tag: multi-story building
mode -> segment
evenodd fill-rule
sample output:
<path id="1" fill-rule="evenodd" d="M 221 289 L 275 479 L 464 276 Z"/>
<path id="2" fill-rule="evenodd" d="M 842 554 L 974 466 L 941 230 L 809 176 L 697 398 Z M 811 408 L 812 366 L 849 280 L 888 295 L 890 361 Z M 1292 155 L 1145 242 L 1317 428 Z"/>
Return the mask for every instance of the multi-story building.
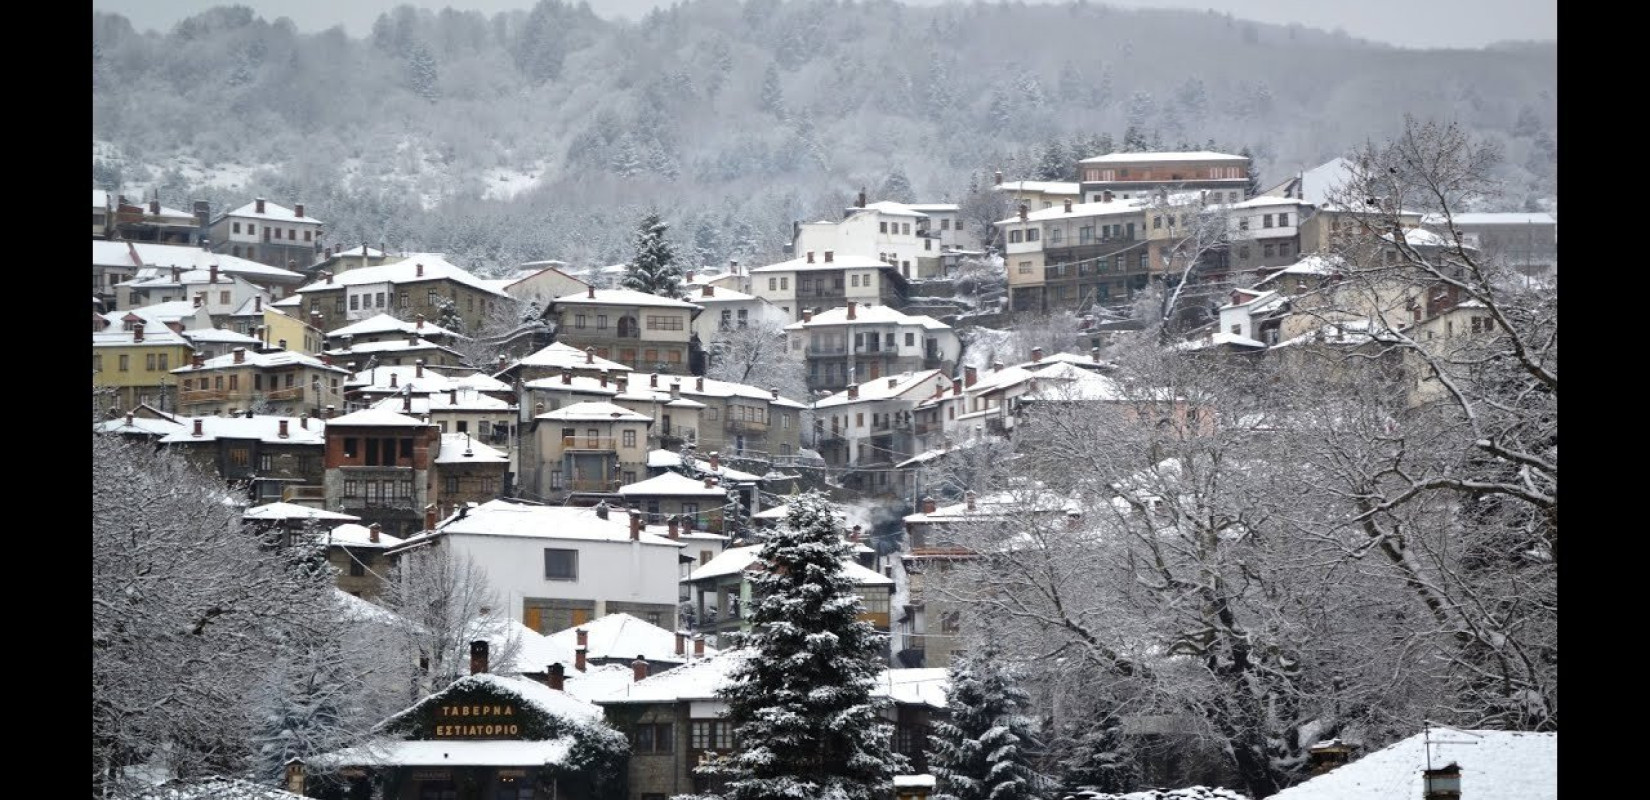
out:
<path id="1" fill-rule="evenodd" d="M 597 377 L 603 374 L 615 375 L 632 371 L 631 367 L 596 355 L 594 347 L 579 348 L 560 342 L 555 342 L 508 365 L 497 373 L 497 377 L 506 380 L 529 382 L 547 378 L 559 377 L 566 370 L 577 376 Z"/>
<path id="2" fill-rule="evenodd" d="M 562 261 L 547 260 L 524 263 L 517 273 L 518 277 L 504 285 L 504 291 L 520 303 L 536 305 L 540 310 L 547 308 L 557 298 L 588 291 L 590 284 L 562 271 L 568 265 Z"/>
<path id="3" fill-rule="evenodd" d="M 1143 201 L 1115 199 L 1096 203 L 1074 204 L 1064 200 L 1059 206 L 1033 212 L 1023 204 L 1016 216 L 996 223 L 1003 245 L 1011 311 L 1046 311 L 1053 308 L 1085 308 L 1125 301 L 1148 283 L 1151 270 L 1147 208 Z"/>
<path id="4" fill-rule="evenodd" d="M 851 469 L 842 482 L 866 492 L 887 493 L 897 490 L 899 481 L 890 477 L 891 467 L 914 454 L 915 434 L 913 413 L 916 405 L 952 383 L 941 370 L 934 369 L 876 379 L 849 385 L 846 390 L 817 401 L 814 407 L 814 430 L 815 448 L 831 467 Z"/>
<path id="5" fill-rule="evenodd" d="M 805 360 L 808 367 L 808 387 L 812 390 L 840 391 L 852 383 L 873 381 L 885 376 L 934 369 L 950 372 L 960 354 L 962 343 L 950 326 L 926 316 L 912 316 L 884 306 L 862 305 L 850 300 L 846 306 L 818 312 L 804 311 L 802 320 L 785 326 L 788 337 L 787 351 L 791 357 Z"/>
<path id="6" fill-rule="evenodd" d="M 729 489 L 721 485 L 719 479 L 711 475 L 699 480 L 668 471 L 661 474 L 619 487 L 618 492 L 626 507 L 644 514 L 644 519 L 650 524 L 662 524 L 672 517 L 683 529 L 721 534 L 725 532 L 726 508 L 730 501 Z"/>
<path id="7" fill-rule="evenodd" d="M 729 634 L 750 631 L 754 585 L 749 572 L 762 568 L 760 557 L 761 545 L 748 545 L 728 549 L 692 572 L 686 580 L 692 591 L 693 629 L 706 637 L 711 644 L 723 646 Z M 854 579 L 863 610 L 859 618 L 870 623 L 885 635 L 890 629 L 890 604 L 894 586 L 893 579 L 862 565 L 851 556 L 842 561 L 844 572 Z"/>
<path id="8" fill-rule="evenodd" d="M 329 405 L 343 405 L 343 382 L 350 371 L 304 354 L 281 350 L 257 352 L 236 346 L 230 354 L 209 359 L 197 355 L 193 363 L 170 370 L 179 385 L 178 406 L 183 413 L 195 415 L 231 413 L 263 407 L 289 416 L 307 412 L 317 416 Z"/>
<path id="9" fill-rule="evenodd" d="M 464 330 L 476 330 L 500 304 L 515 302 L 484 280 L 432 253 L 414 253 L 401 260 L 373 266 L 354 268 L 340 274 L 323 273 L 319 279 L 296 290 L 303 298 L 304 317 L 328 332 L 390 312 L 404 319 L 416 319 L 418 315 L 439 323 L 451 315 L 461 319 Z"/>
<path id="10" fill-rule="evenodd" d="M 1421 225 L 1422 215 L 1417 212 L 1394 212 L 1382 207 L 1368 207 L 1368 200 L 1377 198 L 1348 198 L 1343 196 L 1358 177 L 1355 165 L 1345 158 L 1337 158 L 1294 175 L 1264 192 L 1262 196 L 1288 198 L 1304 202 L 1310 208 L 1303 208 L 1297 224 L 1299 237 L 1298 251 L 1303 254 L 1333 255 L 1348 237 L 1365 237 L 1369 235 L 1366 225 L 1383 225 L 1395 218 L 1403 228 L 1412 228 Z M 1351 205 L 1345 203 L 1349 199 L 1355 202 Z"/>
<path id="11" fill-rule="evenodd" d="M 441 447 L 433 460 L 434 480 L 439 484 L 441 503 L 449 509 L 454 509 L 467 503 L 481 504 L 501 497 L 507 486 L 510 471 L 510 458 L 505 452 L 494 448 L 467 432 L 441 433 Z"/>
<path id="12" fill-rule="evenodd" d="M 93 188 L 92 193 L 93 201 L 92 208 L 93 226 L 92 239 L 108 239 L 112 230 L 113 218 L 112 197 L 108 191 Z"/>
<path id="13" fill-rule="evenodd" d="M 633 369 L 688 374 L 694 348 L 692 321 L 703 308 L 695 304 L 627 289 L 598 289 L 591 287 L 584 292 L 556 298 L 548 312 L 557 323 L 557 341 L 576 348 L 593 348 L 596 357 L 615 361 Z"/>
<path id="14" fill-rule="evenodd" d="M 116 288 L 130 308 L 175 300 L 188 300 L 207 311 L 216 325 L 227 326 L 240 308 L 255 297 L 267 302 L 276 299 L 273 290 L 238 275 L 220 273 L 219 265 L 213 264 L 202 270 L 177 271 L 153 277 L 137 279 L 118 284 Z"/>
<path id="15" fill-rule="evenodd" d="M 92 333 L 93 390 L 103 395 L 102 402 L 107 408 L 130 409 L 146 403 L 166 412 L 176 411 L 178 381 L 172 373 L 173 368 L 188 361 L 193 350 L 192 345 L 182 334 L 143 316 L 129 312 L 108 315 L 121 321 Z"/>
<path id="16" fill-rule="evenodd" d="M 296 270 L 310 265 L 322 251 L 321 239 L 324 232 L 323 221 L 306 215 L 304 204 L 300 203 L 289 209 L 261 198 L 211 219 L 209 227 L 210 244 L 214 252 L 231 255 L 273 266 Z"/>
<path id="17" fill-rule="evenodd" d="M 561 501 L 576 493 L 595 495 L 613 494 L 619 486 L 637 481 L 646 474 L 646 454 L 648 450 L 648 432 L 654 418 L 608 402 L 579 402 L 535 417 L 531 434 L 535 440 L 534 458 L 527 458 L 525 451 L 521 466 L 523 490 L 532 498 L 544 501 Z"/>
<path id="18" fill-rule="evenodd" d="M 954 204 L 911 205 L 887 201 L 867 204 L 862 191 L 856 206 L 844 210 L 844 218 L 839 222 L 823 221 L 797 224 L 791 253 L 831 252 L 838 256 L 856 256 L 875 259 L 896 268 L 902 277 L 909 280 L 934 274 L 939 254 L 961 246 L 959 207 Z M 925 259 L 930 267 L 926 273 L 922 269 Z"/>
<path id="19" fill-rule="evenodd" d="M 801 412 L 807 408 L 803 403 L 781 396 L 776 388 L 766 388 L 696 377 L 690 381 L 684 380 L 681 387 L 682 397 L 704 404 L 698 415 L 698 434 L 696 446 L 701 452 L 718 451 L 727 456 L 781 462 L 793 457 L 800 451 L 802 435 Z"/>
<path id="20" fill-rule="evenodd" d="M 751 270 L 751 293 L 777 306 L 794 321 L 801 318 L 802 310 L 845 306 L 849 300 L 862 304 L 888 305 L 897 308 L 904 306 L 908 290 L 906 280 L 897 268 L 879 259 L 853 254 L 837 254 L 833 251 L 816 252 L 809 250 L 799 258 Z"/>
<path id="21" fill-rule="evenodd" d="M 717 356 L 713 343 L 731 333 L 744 330 L 766 331 L 779 328 L 791 321 L 789 315 L 767 300 L 750 294 L 706 283 L 694 287 L 691 295 L 694 302 L 704 309 L 693 320 L 693 332 L 707 349 L 708 358 L 714 360 Z"/>
<path id="22" fill-rule="evenodd" d="M 428 420 L 439 428 L 444 436 L 470 437 L 475 441 L 514 450 L 517 410 L 514 404 L 451 379 L 444 390 L 383 397 L 370 406 Z"/>
<path id="23" fill-rule="evenodd" d="M 1230 272 L 1245 277 L 1259 277 L 1296 262 L 1302 255 L 1299 225 L 1314 211 L 1311 205 L 1300 199 L 1262 195 L 1226 208 L 1227 229 L 1231 242 L 1228 248 Z"/>
<path id="24" fill-rule="evenodd" d="M 1551 213 L 1456 213 L 1447 220 L 1440 215 L 1427 215 L 1422 221 L 1423 226 L 1438 233 L 1446 233 L 1449 227 L 1462 234 L 1464 241 L 1470 241 L 1485 255 L 1499 259 L 1504 264 L 1525 273 L 1534 273 L 1557 267 L 1556 219 Z"/>
<path id="25" fill-rule="evenodd" d="M 1013 209 L 1025 205 L 1031 212 L 1051 208 L 1066 202 L 1081 203 L 1082 192 L 1079 184 L 1075 182 L 1037 181 L 1017 181 L 1003 182 L 1001 172 L 995 174 L 995 183 L 991 189 L 1004 195 Z"/>
<path id="26" fill-rule="evenodd" d="M 1141 152 L 1115 153 L 1083 159 L 1079 163 L 1080 192 L 1088 203 L 1102 202 L 1108 199 L 1107 194 L 1122 200 L 1147 198 L 1161 188 L 1170 192 L 1203 192 L 1209 204 L 1233 204 L 1245 199 L 1250 159 L 1244 156 L 1201 151 L 1191 152 Z"/>
<path id="27" fill-rule="evenodd" d="M 314 279 L 324 272 L 335 274 L 340 274 L 351 269 L 377 266 L 394 261 L 402 260 L 400 256 L 392 256 L 383 249 L 373 249 L 363 242 L 360 246 L 346 249 L 328 246 L 321 251 L 319 259 L 306 266 L 302 271 L 309 278 Z"/>
<path id="28" fill-rule="evenodd" d="M 353 522 L 345 522 L 325 532 L 319 538 L 326 543 L 328 561 L 335 571 L 338 589 L 356 597 L 373 600 L 381 596 L 396 559 L 393 554 L 403 543 L 404 539 L 384 533 L 379 523 L 364 526 Z"/>
<path id="29" fill-rule="evenodd" d="M 325 422 L 307 417 L 250 415 L 221 417 L 211 416 L 183 420 L 188 426 L 159 439 L 161 445 L 175 450 L 206 473 L 220 476 L 228 485 L 245 489 L 252 502 L 260 504 L 288 499 L 289 489 L 318 486 L 322 481 Z"/>
<path id="30" fill-rule="evenodd" d="M 366 409 L 330 419 L 326 427 L 323 483 L 326 507 L 361 517 L 364 524 L 380 523 L 384 532 L 404 539 L 423 529 L 425 507 L 440 501 L 440 490 L 433 478 L 432 464 L 440 454 L 439 428 L 420 419 L 380 409 Z"/>
<path id="31" fill-rule="evenodd" d="M 170 278 L 175 285 L 184 273 L 210 275 L 210 269 L 215 263 L 221 276 L 234 276 L 269 289 L 274 297 L 284 297 L 305 281 L 302 274 L 226 255 L 218 255 L 197 247 L 162 244 L 97 240 L 92 241 L 92 264 L 93 296 L 102 300 L 108 310 L 151 302 L 190 299 L 178 286 L 171 292 L 162 291 L 159 299 L 134 301 L 123 291 L 115 288 L 125 283 Z"/>
<path id="32" fill-rule="evenodd" d="M 108 238 L 124 241 L 197 247 L 206 223 L 194 213 L 162 206 L 157 196 L 142 205 L 130 202 L 123 196 L 118 196 L 112 209 L 111 222 Z"/>

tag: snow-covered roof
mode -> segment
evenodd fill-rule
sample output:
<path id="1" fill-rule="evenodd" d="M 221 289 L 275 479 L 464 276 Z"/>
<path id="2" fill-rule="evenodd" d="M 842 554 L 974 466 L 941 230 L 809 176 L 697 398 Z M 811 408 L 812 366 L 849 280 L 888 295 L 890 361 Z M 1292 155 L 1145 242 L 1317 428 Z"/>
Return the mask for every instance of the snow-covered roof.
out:
<path id="1" fill-rule="evenodd" d="M 301 282 L 304 276 L 298 273 L 227 254 L 215 253 L 192 246 L 132 242 L 119 240 L 92 240 L 92 265 L 125 268 L 139 268 L 133 278 L 146 279 L 159 276 L 174 267 L 184 270 L 209 270 L 210 266 L 216 264 L 221 275 L 244 275 L 256 281 Z"/>
<path id="2" fill-rule="evenodd" d="M 789 511 L 789 504 L 783 504 L 778 506 L 764 510 L 752 515 L 753 519 L 777 520 L 781 520 L 785 519 Z"/>
<path id="3" fill-rule="evenodd" d="M 1233 209 L 1243 209 L 1269 207 L 1284 205 L 1310 205 L 1307 201 L 1300 199 L 1275 196 L 1260 195 L 1250 199 L 1230 206 Z"/>
<path id="4" fill-rule="evenodd" d="M 1044 209 L 1029 212 L 1024 221 L 1017 215 L 996 222 L 995 225 L 1005 225 L 1026 222 L 1045 222 L 1080 218 L 1113 216 L 1144 213 L 1148 202 L 1142 198 L 1133 199 L 1117 199 L 1107 202 L 1073 203 L 1070 211 L 1066 211 L 1063 204 Z"/>
<path id="5" fill-rule="evenodd" d="M 1498 212 L 1481 212 L 1479 213 L 1455 213 L 1450 217 L 1457 226 L 1531 225 L 1556 225 L 1556 218 L 1548 213 Z M 1426 225 L 1446 225 L 1446 218 L 1440 214 L 1428 214 L 1423 217 L 1422 222 Z"/>
<path id="6" fill-rule="evenodd" d="M 658 496 L 726 498 L 729 490 L 721 486 L 706 487 L 702 480 L 696 480 L 674 472 L 666 472 L 662 474 L 620 487 L 617 492 L 625 498 Z"/>
<path id="7" fill-rule="evenodd" d="M 324 351 L 328 355 L 338 358 L 354 355 L 369 355 L 379 353 L 388 353 L 432 350 L 441 351 L 456 356 L 460 354 L 446 346 L 423 338 L 417 338 L 412 341 L 397 339 L 353 343 L 347 348 L 337 348 Z"/>
<path id="8" fill-rule="evenodd" d="M 555 342 L 521 359 L 517 364 L 529 366 L 591 370 L 631 371 L 631 367 L 596 356 L 581 349 L 559 342 Z"/>
<path id="9" fill-rule="evenodd" d="M 1126 399 L 1122 386 L 1113 378 L 1100 374 L 1092 369 L 1072 363 L 1058 363 L 1036 372 L 1036 386 L 1027 392 L 1024 399 L 1038 399 L 1045 400 L 1117 402 Z"/>
<path id="10" fill-rule="evenodd" d="M 1250 160 L 1244 156 L 1205 151 L 1179 151 L 1177 152 L 1119 152 L 1080 160 L 1079 164 L 1111 164 L 1177 161 L 1193 162 L 1204 161 L 1217 161 L 1238 162 Z"/>
<path id="11" fill-rule="evenodd" d="M 1345 320 L 1328 322 L 1300 335 L 1273 345 L 1274 348 L 1290 347 L 1313 343 L 1339 345 L 1361 345 L 1380 340 L 1377 335 L 1382 332 L 1378 326 L 1366 320 Z"/>
<path id="12" fill-rule="evenodd" d="M 226 329 L 204 328 L 186 329 L 182 335 L 192 343 L 205 343 L 232 344 L 260 346 L 263 341 L 256 337 Z"/>
<path id="13" fill-rule="evenodd" d="M 772 405 L 794 408 L 806 408 L 805 404 L 781 396 L 776 397 L 772 388 L 762 388 L 751 385 L 705 378 L 694 377 L 690 381 L 684 376 L 681 386 L 681 394 L 686 395 L 723 398 L 741 398 L 765 401 Z M 675 380 L 675 376 L 670 376 L 670 380 Z"/>
<path id="14" fill-rule="evenodd" d="M 359 267 L 340 272 L 328 279 L 319 280 L 298 288 L 299 293 L 316 292 L 363 284 L 404 284 L 442 279 L 446 279 L 475 288 L 500 297 L 508 297 L 474 274 L 450 263 L 438 253 L 413 253 L 399 261 L 373 266 Z"/>
<path id="15" fill-rule="evenodd" d="M 110 205 L 110 195 L 106 190 L 92 189 L 93 208 L 108 208 Z"/>
<path id="16" fill-rule="evenodd" d="M 946 708 L 946 696 L 950 686 L 949 670 L 945 668 L 903 668 L 885 670 L 877 679 L 875 694 L 888 697 L 896 702 L 909 705 L 925 705 L 938 709 Z"/>
<path id="17" fill-rule="evenodd" d="M 1330 197 L 1342 191 L 1355 176 L 1353 163 L 1346 158 L 1339 157 L 1307 170 L 1265 191 L 1265 195 L 1279 195 L 1285 191 L 1293 190 L 1298 198 L 1314 206 L 1323 207 L 1334 206 Z M 1298 180 L 1298 186 L 1293 186 Z"/>
<path id="18" fill-rule="evenodd" d="M 1450 242 L 1442 236 L 1432 231 L 1422 228 L 1410 228 L 1403 231 L 1405 243 L 1413 247 L 1447 247 Z M 1382 238 L 1388 241 L 1395 241 L 1392 234 L 1382 234 Z M 1470 247 L 1470 245 L 1463 245 L 1463 247 Z"/>
<path id="19" fill-rule="evenodd" d="M 932 789 L 936 784 L 936 778 L 932 775 L 924 773 L 913 775 L 897 775 L 893 777 L 893 784 L 896 789 L 903 788 L 927 788 Z"/>
<path id="20" fill-rule="evenodd" d="M 881 377 L 868 380 L 856 387 L 857 398 L 850 399 L 848 389 L 817 401 L 815 408 L 827 408 L 855 403 L 882 400 L 898 397 L 914 389 L 931 378 L 938 376 L 943 377 L 941 370 L 934 369 L 913 373 L 909 372 L 894 376 Z"/>
<path id="21" fill-rule="evenodd" d="M 255 200 L 233 210 L 222 214 L 217 218 L 234 217 L 260 219 L 281 222 L 297 222 L 321 224 L 321 220 L 305 215 L 301 216 L 297 214 L 295 210 L 264 200 Z M 263 204 L 263 211 L 258 211 L 259 201 Z"/>
<path id="22" fill-rule="evenodd" d="M 241 779 L 214 776 L 192 781 L 169 781 L 161 785 L 139 790 L 135 794 L 127 795 L 133 800 L 304 800 L 305 796 L 277 788 Z"/>
<path id="23" fill-rule="evenodd" d="M 717 698 L 719 689 L 729 681 L 732 674 L 752 653 L 747 649 L 730 649 L 702 659 L 694 659 L 683 665 L 628 685 L 623 690 L 596 701 L 600 705 L 640 703 L 673 703 L 684 700 L 707 700 Z"/>
<path id="24" fill-rule="evenodd" d="M 1061 511 L 1068 513 L 1081 511 L 1081 506 L 1074 501 L 1046 491 L 1007 491 L 989 492 L 975 498 L 973 511 L 969 509 L 967 501 L 936 507 L 934 512 L 909 514 L 902 519 L 906 523 L 929 524 L 951 524 L 967 522 L 999 520 L 1015 518 L 1028 513 Z"/>
<path id="25" fill-rule="evenodd" d="M 724 464 L 720 464 L 713 470 L 709 461 L 695 458 L 693 462 L 694 469 L 716 475 L 724 481 L 747 482 L 755 482 L 764 480 L 764 476 L 760 476 L 734 469 Z M 658 449 L 648 452 L 646 465 L 651 468 L 675 469 L 682 466 L 682 459 L 680 453 L 663 449 Z"/>
<path id="26" fill-rule="evenodd" d="M 1558 733 L 1432 728 L 1272 795 L 1272 800 L 1388 800 L 1392 798 L 1420 798 L 1423 793 L 1423 772 L 1429 763 L 1435 768 L 1454 763 L 1459 765 L 1462 798 L 1493 798 L 1497 800 L 1558 800 Z"/>
<path id="27" fill-rule="evenodd" d="M 484 373 L 477 372 L 459 378 L 454 381 L 460 388 L 470 388 L 480 392 L 506 392 L 511 390 L 511 386 L 505 382 Z"/>
<path id="28" fill-rule="evenodd" d="M 756 296 L 728 288 L 707 283 L 702 283 L 702 289 L 689 293 L 693 302 L 701 304 L 713 304 L 721 302 L 752 301 L 761 299 Z M 703 288 L 711 288 L 712 294 L 708 295 L 704 293 Z"/>
<path id="29" fill-rule="evenodd" d="M 356 411 L 330 420 L 329 425 L 356 427 L 362 426 L 381 427 L 428 427 L 429 424 L 419 419 L 384 409 L 369 408 Z"/>
<path id="30" fill-rule="evenodd" d="M 887 306 L 866 304 L 856 304 L 853 318 L 849 319 L 847 306 L 832 308 L 812 315 L 811 320 L 794 322 L 784 326 L 784 330 L 793 331 L 848 325 L 889 324 L 920 326 L 927 330 L 951 330 L 951 326 L 925 315 L 908 315 Z"/>
<path id="31" fill-rule="evenodd" d="M 594 660 L 611 659 L 633 660 L 639 656 L 645 660 L 657 662 L 686 662 L 693 650 L 692 642 L 684 643 L 684 653 L 678 654 L 676 647 L 678 634 L 623 612 L 606 614 L 589 622 L 548 635 L 546 639 L 571 653 L 577 645 L 577 630 L 585 630 L 587 638 L 587 658 Z M 703 648 L 706 656 L 714 655 L 718 650 L 707 645 Z"/>
<path id="32" fill-rule="evenodd" d="M 468 387 L 460 389 L 452 385 L 451 391 L 438 390 L 420 394 L 416 392 L 409 397 L 404 397 L 398 393 L 387 396 L 370 406 L 395 412 L 416 416 L 439 411 L 509 412 L 515 407 L 502 400 L 479 392 Z M 404 410 L 410 403 L 410 411 Z"/>
<path id="33" fill-rule="evenodd" d="M 858 212 L 872 211 L 892 216 L 907 216 L 921 218 L 928 216 L 909 205 L 892 201 L 880 201 L 878 202 L 870 203 L 858 209 Z"/>
<path id="34" fill-rule="evenodd" d="M 741 573 L 759 560 L 762 545 L 747 545 L 726 550 L 691 572 L 684 582 L 696 582 Z M 855 579 L 857 585 L 863 586 L 880 585 L 893 585 L 894 581 L 881 573 L 862 566 L 850 558 L 842 560 L 844 572 Z"/>
<path id="35" fill-rule="evenodd" d="M 439 525 L 438 530 L 445 535 L 478 535 L 549 539 L 620 542 L 630 541 L 629 520 L 623 509 L 611 509 L 606 520 L 599 517 L 595 508 L 567 506 L 543 506 L 515 503 L 504 500 L 492 500 L 468 510 L 462 518 L 453 515 Z M 645 530 L 640 533 L 639 541 L 644 544 L 680 547 L 679 541 Z"/>
<path id="36" fill-rule="evenodd" d="M 1080 184 L 1075 182 L 1029 181 L 1009 181 L 991 187 L 996 191 L 1033 193 L 1076 196 L 1081 194 Z"/>
<path id="37" fill-rule="evenodd" d="M 434 462 L 441 464 L 469 464 L 488 463 L 507 464 L 510 460 L 506 453 L 474 439 L 466 433 L 444 433 L 442 437 L 440 452 Z"/>
<path id="38" fill-rule="evenodd" d="M 437 367 L 413 365 L 380 365 L 352 373 L 345 383 L 346 388 L 357 389 L 365 393 L 403 393 L 410 388 L 413 395 L 445 391 L 456 387 L 456 383 Z"/>
<path id="39" fill-rule="evenodd" d="M 420 741 L 390 741 L 371 747 L 352 748 L 315 757 L 316 765 L 385 766 L 532 766 L 561 764 L 571 751 L 572 741 L 569 737 L 549 740 L 463 740 L 447 739 Z"/>
<path id="40" fill-rule="evenodd" d="M 965 392 L 971 394 L 980 394 L 1003 389 L 1031 380 L 1037 374 L 1017 366 L 1011 366 L 1000 370 L 994 369 L 979 373 L 974 386 L 965 388 Z"/>
<path id="41" fill-rule="evenodd" d="M 1170 345 L 1172 349 L 1187 351 L 1193 351 L 1228 345 L 1252 348 L 1264 348 L 1268 346 L 1264 343 L 1250 338 L 1224 331 L 1213 333 L 1208 339 L 1191 340 Z"/>
<path id="42" fill-rule="evenodd" d="M 953 203 L 914 203 L 910 204 L 904 204 L 909 208 L 923 212 L 933 212 L 937 213 L 956 212 L 960 211 L 960 205 Z"/>
<path id="43" fill-rule="evenodd" d="M 450 336 L 460 338 L 468 338 L 428 321 L 422 323 L 405 321 L 384 313 L 366 319 L 328 332 L 326 338 L 336 340 L 346 336 L 361 336 L 394 332 L 416 334 L 420 336 Z"/>
<path id="44" fill-rule="evenodd" d="M 332 528 L 329 532 L 321 534 L 316 537 L 330 545 L 357 548 L 368 548 L 387 549 L 404 544 L 404 539 L 380 532 L 378 542 L 372 541 L 370 527 L 354 523 L 345 523 Z"/>
<path id="45" fill-rule="evenodd" d="M 809 263 L 806 255 L 793 259 L 757 268 L 750 271 L 752 275 L 758 274 L 814 270 L 855 269 L 875 268 L 880 269 L 895 270 L 895 267 L 882 261 L 866 256 L 833 251 L 832 261 L 826 261 L 822 251 L 815 251 L 813 263 Z"/>
<path id="46" fill-rule="evenodd" d="M 242 518 L 246 520 L 274 520 L 309 519 L 324 521 L 357 522 L 361 517 L 287 502 L 274 502 L 249 508 L 243 512 Z"/>
<path id="47" fill-rule="evenodd" d="M 1237 290 L 1242 295 L 1247 295 L 1240 300 L 1223 305 L 1221 309 L 1230 309 L 1248 307 L 1257 311 L 1266 309 L 1269 305 L 1279 303 L 1284 299 L 1274 290 L 1255 291 L 1251 290 Z"/>
<path id="48" fill-rule="evenodd" d="M 189 364 L 169 371 L 174 374 L 194 373 L 216 369 L 228 369 L 252 367 L 263 368 L 271 368 L 291 366 L 305 366 L 317 369 L 348 374 L 348 369 L 327 364 L 320 359 L 310 355 L 290 350 L 279 350 L 261 353 L 247 348 L 240 355 L 243 360 L 236 362 L 237 354 L 233 352 L 204 360 L 199 368 Z"/>
<path id="49" fill-rule="evenodd" d="M 607 305 L 690 309 L 700 307 L 690 302 L 655 295 L 629 289 L 592 289 L 559 297 L 551 301 L 557 305 Z"/>
<path id="50" fill-rule="evenodd" d="M 1325 256 L 1314 254 L 1302 258 L 1298 261 L 1269 274 L 1255 283 L 1254 289 L 1286 275 L 1310 275 L 1325 276 L 1337 274 L 1346 269 L 1344 260 L 1338 256 Z"/>
<path id="51" fill-rule="evenodd" d="M 184 427 L 169 434 L 160 440 L 161 444 L 215 441 L 219 439 L 255 439 L 268 444 L 309 445 L 324 446 L 325 421 L 318 419 L 308 419 L 270 415 L 256 415 L 252 417 L 238 416 L 216 417 L 211 416 L 188 418 Z M 279 437 L 281 421 L 287 421 L 287 438 Z M 198 437 L 194 435 L 194 424 L 199 422 L 203 434 Z"/>
<path id="52" fill-rule="evenodd" d="M 580 402 L 538 416 L 537 418 L 561 421 L 611 421 L 634 422 L 651 422 L 652 418 L 611 403 L 603 402 Z"/>
<path id="53" fill-rule="evenodd" d="M 183 421 L 142 416 L 134 414 L 129 419 L 124 415 L 111 419 L 100 421 L 94 425 L 94 430 L 101 433 L 140 434 L 155 436 L 164 436 L 185 429 L 190 423 Z"/>

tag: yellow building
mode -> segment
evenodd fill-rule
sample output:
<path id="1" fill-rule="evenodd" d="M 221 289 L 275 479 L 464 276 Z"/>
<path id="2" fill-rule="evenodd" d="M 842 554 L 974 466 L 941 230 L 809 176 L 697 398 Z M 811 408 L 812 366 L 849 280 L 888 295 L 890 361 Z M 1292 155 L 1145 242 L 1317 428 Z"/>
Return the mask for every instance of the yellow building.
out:
<path id="1" fill-rule="evenodd" d="M 93 388 L 108 395 L 99 405 L 127 410 L 145 402 L 163 411 L 176 410 L 176 393 L 178 382 L 170 370 L 188 363 L 193 349 L 185 338 L 162 325 L 150 324 L 130 313 L 121 323 L 103 331 L 95 331 L 92 336 Z"/>

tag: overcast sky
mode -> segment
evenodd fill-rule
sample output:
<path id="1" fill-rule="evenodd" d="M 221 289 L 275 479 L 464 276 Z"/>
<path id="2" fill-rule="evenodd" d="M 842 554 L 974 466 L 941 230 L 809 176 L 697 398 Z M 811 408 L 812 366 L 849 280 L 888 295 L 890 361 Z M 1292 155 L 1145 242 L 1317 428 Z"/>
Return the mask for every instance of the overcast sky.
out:
<path id="1" fill-rule="evenodd" d="M 1298 23 L 1327 30 L 1341 29 L 1353 36 L 1408 47 L 1478 47 L 1501 40 L 1557 40 L 1557 0 L 1315 0 L 1112 0 L 1104 4 L 1119 7 L 1212 9 L 1242 18 L 1271 23 Z M 536 0 L 471 0 L 411 2 L 404 0 L 241 0 L 267 19 L 289 16 L 300 30 L 312 33 L 341 23 L 351 36 L 364 36 L 379 13 L 403 4 L 439 9 L 446 6 L 490 14 L 505 10 L 530 8 Z M 169 30 L 177 21 L 211 7 L 230 3 L 211 0 L 94 0 L 94 9 L 123 14 L 139 29 Z M 633 18 L 656 6 L 669 5 L 668 0 L 589 0 L 590 6 L 602 16 Z M 933 5 L 949 0 L 904 0 L 911 5 Z"/>

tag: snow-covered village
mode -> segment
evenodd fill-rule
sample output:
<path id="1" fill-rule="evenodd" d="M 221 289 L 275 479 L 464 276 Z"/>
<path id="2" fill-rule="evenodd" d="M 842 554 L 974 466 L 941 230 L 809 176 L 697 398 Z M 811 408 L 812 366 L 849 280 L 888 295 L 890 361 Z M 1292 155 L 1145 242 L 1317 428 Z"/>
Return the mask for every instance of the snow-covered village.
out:
<path id="1" fill-rule="evenodd" d="M 1327 24 L 1155 2 L 991 4 L 757 0 L 567 4 L 557 0 L 368 13 L 296 24 L 282 9 L 200 5 L 169 21 L 93 2 L 93 798 L 133 800 L 1557 800 L 1557 460 L 1556 29 L 1521 41 L 1378 42 Z"/>

